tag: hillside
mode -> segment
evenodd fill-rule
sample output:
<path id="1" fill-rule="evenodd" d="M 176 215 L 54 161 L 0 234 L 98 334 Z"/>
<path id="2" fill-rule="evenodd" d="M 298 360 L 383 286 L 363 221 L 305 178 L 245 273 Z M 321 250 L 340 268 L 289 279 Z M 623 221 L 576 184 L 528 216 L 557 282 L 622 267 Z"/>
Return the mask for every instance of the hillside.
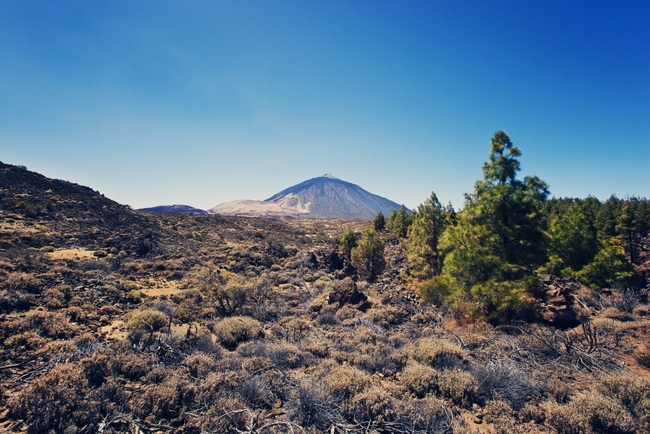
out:
<path id="1" fill-rule="evenodd" d="M 88 188 L 46 178 L 13 166 L 2 165 L 0 229 L 0 432 L 113 433 L 321 433 L 583 433 L 598 432 L 641 433 L 650 430 L 650 307 L 640 293 L 590 290 L 576 278 L 542 275 L 538 298 L 542 319 L 498 324 L 472 320 L 447 306 L 423 303 L 409 282 L 410 263 L 404 251 L 409 241 L 384 230 L 380 234 L 386 266 L 374 281 L 363 281 L 337 243 L 346 230 L 359 234 L 371 224 L 360 220 L 304 219 L 273 219 L 203 215 L 147 214 L 122 207 Z M 128 242 L 148 233 L 146 252 Z M 643 261 L 647 261 L 649 239 L 643 239 Z"/>
<path id="2" fill-rule="evenodd" d="M 278 217 L 329 218 L 338 218 L 371 220 L 379 211 L 388 216 L 393 210 L 401 208 L 399 204 L 377 195 L 370 193 L 357 185 L 347 182 L 327 174 L 320 177 L 313 178 L 288 188 L 263 201 L 241 200 L 225 203 L 212 208 L 208 212 L 216 214 L 231 215 Z"/>

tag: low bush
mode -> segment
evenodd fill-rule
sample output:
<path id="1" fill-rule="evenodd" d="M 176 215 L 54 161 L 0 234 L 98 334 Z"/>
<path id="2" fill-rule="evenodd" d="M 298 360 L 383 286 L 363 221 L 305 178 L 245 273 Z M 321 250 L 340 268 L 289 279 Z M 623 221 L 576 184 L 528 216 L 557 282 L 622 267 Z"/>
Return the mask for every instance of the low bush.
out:
<path id="1" fill-rule="evenodd" d="M 634 422 L 630 414 L 618 402 L 600 395 L 591 393 L 578 395 L 569 403 L 565 405 L 560 405 L 553 403 L 547 405 L 547 420 L 550 426 L 560 434 L 586 434 L 590 433 L 617 434 L 631 434 L 636 432 Z"/>
<path id="2" fill-rule="evenodd" d="M 262 333 L 262 326 L 260 322 L 252 318 L 248 317 L 235 316 L 222 319 L 214 327 L 214 333 L 218 342 L 227 349 L 232 350 L 236 349 L 239 344 L 246 341 L 259 337 Z"/>
<path id="3" fill-rule="evenodd" d="M 12 417 L 24 420 L 27 426 L 27 433 L 42 433 L 52 431 L 61 432 L 71 426 L 94 426 L 99 420 L 98 402 L 89 398 L 89 387 L 82 370 L 74 365 L 68 364 L 55 367 L 52 371 L 35 380 L 15 396 L 10 399 L 8 405 Z"/>
<path id="4" fill-rule="evenodd" d="M 478 384 L 477 393 L 478 400 L 485 402 L 491 399 L 499 397 L 507 402 L 516 410 L 521 409 L 526 403 L 529 398 L 536 393 L 537 388 L 534 382 L 528 373 L 517 366 L 514 362 L 498 360 L 477 367 L 474 373 Z"/>
<path id="5" fill-rule="evenodd" d="M 400 383 L 417 396 L 421 398 L 437 388 L 438 372 L 434 369 L 428 366 L 417 363 L 411 363 L 402 372 L 400 378 Z"/>
<path id="6" fill-rule="evenodd" d="M 288 405 L 290 409 L 290 415 L 292 420 L 296 421 L 299 425 L 307 427 L 313 427 L 323 432 L 329 429 L 333 423 L 342 421 L 339 405 L 320 382 L 306 379 L 298 384 Z"/>
<path id="7" fill-rule="evenodd" d="M 216 369 L 217 365 L 215 358 L 208 354 L 198 352 L 189 356 L 183 361 L 183 365 L 187 368 L 190 375 L 195 378 L 202 379 L 206 378 L 208 374 Z"/>
<path id="8" fill-rule="evenodd" d="M 371 384 L 371 377 L 365 372 L 357 368 L 350 366 L 343 366 L 333 369 L 325 379 L 325 383 L 330 391 L 336 398 L 342 402 L 346 401 L 360 393 L 364 392 Z"/>
<path id="9" fill-rule="evenodd" d="M 457 367 L 463 366 L 467 354 L 457 345 L 446 340 L 431 337 L 421 339 L 416 343 L 408 345 L 402 351 L 403 355 L 423 364 L 439 369 L 451 369 Z"/>
<path id="10" fill-rule="evenodd" d="M 357 395 L 352 399 L 350 409 L 350 415 L 352 419 L 368 426 L 379 425 L 396 420 L 398 415 L 398 408 L 394 398 L 386 391 L 378 387 L 372 387 L 367 391 Z"/>
<path id="11" fill-rule="evenodd" d="M 442 397 L 450 400 L 456 405 L 464 407 L 469 407 L 475 401 L 478 385 L 474 376 L 468 372 L 457 370 L 446 370 L 439 372 L 436 386 L 438 394 Z"/>

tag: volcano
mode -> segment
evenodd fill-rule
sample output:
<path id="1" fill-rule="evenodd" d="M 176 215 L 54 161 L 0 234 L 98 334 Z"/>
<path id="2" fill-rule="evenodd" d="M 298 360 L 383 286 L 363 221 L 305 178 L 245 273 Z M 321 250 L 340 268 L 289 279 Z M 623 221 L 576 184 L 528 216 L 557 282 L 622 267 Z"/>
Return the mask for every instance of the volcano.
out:
<path id="1" fill-rule="evenodd" d="M 336 218 L 370 220 L 380 211 L 386 216 L 394 210 L 400 208 L 399 204 L 383 197 L 370 193 L 357 185 L 337 178 L 329 174 L 313 178 L 283 190 L 263 201 L 247 200 L 238 200 L 221 204 L 208 210 L 211 214 L 233 215 L 257 217 L 291 217 L 314 218 Z"/>

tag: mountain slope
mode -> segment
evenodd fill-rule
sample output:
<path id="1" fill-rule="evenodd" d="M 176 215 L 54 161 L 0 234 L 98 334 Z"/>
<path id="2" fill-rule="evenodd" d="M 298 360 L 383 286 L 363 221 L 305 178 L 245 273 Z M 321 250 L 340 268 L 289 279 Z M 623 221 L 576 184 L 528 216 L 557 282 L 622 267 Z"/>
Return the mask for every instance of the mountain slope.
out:
<path id="1" fill-rule="evenodd" d="M 127 253 L 137 252 L 139 255 L 148 253 L 160 232 L 158 224 L 146 215 L 135 211 L 110 199 L 90 188 L 63 180 L 51 179 L 23 167 L 0 163 L 0 220 L 5 223 L 0 230 L 0 248 L 25 247 L 39 247 L 50 245 L 84 246 L 93 249 L 112 249 L 123 250 Z M 18 228 L 28 228 L 29 236 L 15 237 Z"/>
<path id="2" fill-rule="evenodd" d="M 320 177 L 313 178 L 288 188 L 263 201 L 241 200 L 224 203 L 212 208 L 207 212 L 228 215 L 305 217 L 312 218 L 338 218 L 370 220 L 380 211 L 387 216 L 393 209 L 397 209 L 401 206 L 395 202 L 369 192 L 355 184 L 341 180 L 327 174 Z"/>

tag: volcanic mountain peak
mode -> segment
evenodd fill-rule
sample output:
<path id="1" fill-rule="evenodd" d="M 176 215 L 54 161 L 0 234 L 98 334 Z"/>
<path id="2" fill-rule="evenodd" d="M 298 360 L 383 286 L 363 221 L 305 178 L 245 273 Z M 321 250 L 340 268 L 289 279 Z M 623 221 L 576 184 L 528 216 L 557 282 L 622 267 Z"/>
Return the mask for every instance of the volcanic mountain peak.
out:
<path id="1" fill-rule="evenodd" d="M 394 209 L 398 209 L 400 205 L 383 197 L 370 193 L 357 185 L 339 179 L 328 173 L 320 177 L 310 179 L 281 191 L 264 201 L 235 201 L 222 204 L 207 211 L 215 214 L 278 217 L 340 218 L 370 220 L 380 211 L 387 215 Z"/>

